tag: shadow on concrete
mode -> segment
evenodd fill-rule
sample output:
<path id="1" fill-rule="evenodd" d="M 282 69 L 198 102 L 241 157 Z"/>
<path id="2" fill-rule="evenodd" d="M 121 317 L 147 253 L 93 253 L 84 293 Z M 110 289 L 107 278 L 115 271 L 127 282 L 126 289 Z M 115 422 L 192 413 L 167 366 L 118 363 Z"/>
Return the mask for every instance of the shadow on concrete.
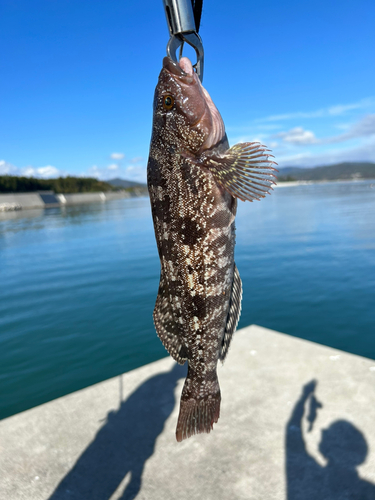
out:
<path id="1" fill-rule="evenodd" d="M 365 461 L 368 451 L 368 446 L 364 435 L 352 424 L 345 420 L 338 420 L 332 423 L 328 429 L 323 430 L 319 450 L 327 461 L 327 466 L 321 466 L 307 451 L 303 434 L 302 422 L 305 415 L 305 404 L 309 402 L 309 412 L 306 417 L 310 425 L 309 430 L 311 430 L 317 417 L 317 409 L 324 407 L 316 398 L 314 394 L 317 381 L 311 381 L 303 387 L 302 395 L 295 406 L 286 428 L 286 452 L 287 500 L 375 500 L 375 485 L 361 478 L 355 468 Z"/>
<path id="2" fill-rule="evenodd" d="M 170 416 L 175 404 L 174 390 L 179 379 L 186 376 L 186 367 L 182 367 L 176 364 L 170 371 L 153 376 L 136 389 L 126 400 L 122 402 L 118 410 L 109 412 L 105 423 L 97 433 L 93 441 L 81 455 L 72 469 L 59 484 L 49 500 L 109 500 L 126 476 L 130 472 L 130 481 L 121 495 L 115 497 L 124 500 L 130 500 L 135 498 L 139 492 L 141 487 L 143 469 L 148 458 L 153 454 L 156 440 L 163 429 L 166 419 Z"/>

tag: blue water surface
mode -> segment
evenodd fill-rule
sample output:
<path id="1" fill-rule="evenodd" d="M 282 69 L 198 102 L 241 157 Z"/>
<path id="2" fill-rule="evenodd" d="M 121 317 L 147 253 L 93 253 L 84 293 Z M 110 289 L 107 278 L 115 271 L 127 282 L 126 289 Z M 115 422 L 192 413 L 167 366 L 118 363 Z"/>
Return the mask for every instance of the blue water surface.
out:
<path id="1" fill-rule="evenodd" d="M 148 198 L 120 199 L 107 203 L 0 214 L 0 419 L 10 415 L 145 364 L 167 355 L 154 330 L 152 316 L 159 280 L 159 265 Z M 240 327 L 253 323 L 375 359 L 375 182 L 351 182 L 281 186 L 261 202 L 238 203 L 236 261 L 243 281 L 244 295 Z"/>

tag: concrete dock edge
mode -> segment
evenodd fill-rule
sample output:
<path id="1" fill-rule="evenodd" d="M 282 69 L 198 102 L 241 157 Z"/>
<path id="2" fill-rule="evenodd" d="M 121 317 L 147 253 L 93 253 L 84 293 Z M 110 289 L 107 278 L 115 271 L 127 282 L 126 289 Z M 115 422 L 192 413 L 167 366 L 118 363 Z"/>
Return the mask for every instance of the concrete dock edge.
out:
<path id="1" fill-rule="evenodd" d="M 112 500 L 136 498 L 140 500 L 205 499 L 334 500 L 348 498 L 375 499 L 375 361 L 353 355 L 253 325 L 236 332 L 225 365 L 218 368 L 222 396 L 221 416 L 210 435 L 198 435 L 178 444 L 174 438 L 185 368 L 175 364 L 171 358 L 164 359 L 11 417 L 0 422 L 0 498 L 10 500 L 58 500 L 63 499 Z"/>
<path id="2" fill-rule="evenodd" d="M 39 208 L 46 208 L 58 206 L 65 206 L 90 203 L 104 202 L 118 199 L 142 196 L 147 196 L 147 191 L 139 188 L 134 188 L 131 192 L 123 190 L 112 192 L 79 193 L 67 194 L 56 194 L 51 191 L 47 191 L 34 193 L 12 193 L 0 194 L 0 211 L 6 211 Z"/>

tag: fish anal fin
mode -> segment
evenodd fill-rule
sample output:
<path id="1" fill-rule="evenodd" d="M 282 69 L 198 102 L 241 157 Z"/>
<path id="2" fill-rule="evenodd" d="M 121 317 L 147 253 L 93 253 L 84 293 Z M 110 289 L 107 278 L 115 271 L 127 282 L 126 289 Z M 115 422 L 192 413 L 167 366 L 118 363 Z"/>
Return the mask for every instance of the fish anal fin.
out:
<path id="1" fill-rule="evenodd" d="M 208 168 L 220 185 L 233 196 L 238 198 L 243 201 L 250 201 L 259 200 L 269 194 L 273 184 L 275 184 L 276 177 L 273 172 L 278 171 L 272 166 L 277 164 L 273 161 L 269 159 L 274 157 L 269 154 L 269 150 L 261 144 L 256 142 L 250 143 L 240 143 L 235 145 L 224 153 L 218 153 L 214 150 L 204 152 L 201 157 L 200 161 L 204 166 Z"/>
<path id="2" fill-rule="evenodd" d="M 154 325 L 158 336 L 169 353 L 178 363 L 183 365 L 186 361 L 187 357 L 187 352 L 179 337 L 178 326 L 175 320 L 168 295 L 167 295 L 162 278 L 161 277 L 159 288 L 159 290 L 153 314 Z"/>
<path id="3" fill-rule="evenodd" d="M 228 352 L 232 337 L 237 327 L 239 320 L 241 311 L 242 293 L 242 284 L 240 276 L 236 265 L 234 265 L 234 273 L 231 291 L 227 321 L 222 342 L 220 351 L 219 358 L 223 363 Z"/>

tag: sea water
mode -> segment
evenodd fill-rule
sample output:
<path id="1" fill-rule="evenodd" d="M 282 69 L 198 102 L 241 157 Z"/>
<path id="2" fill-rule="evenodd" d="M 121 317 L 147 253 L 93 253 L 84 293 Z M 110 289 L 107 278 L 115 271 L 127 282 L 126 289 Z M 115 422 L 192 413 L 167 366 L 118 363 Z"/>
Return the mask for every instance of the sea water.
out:
<path id="1" fill-rule="evenodd" d="M 148 198 L 132 198 L 105 203 L 0 214 L 0 419 L 7 416 L 148 363 L 167 355 L 154 330 L 152 319 L 160 272 Z M 238 204 L 236 261 L 243 283 L 243 303 L 240 327 L 256 324 L 375 359 L 375 181 L 361 181 L 297 185 L 282 185 L 260 202 Z"/>

